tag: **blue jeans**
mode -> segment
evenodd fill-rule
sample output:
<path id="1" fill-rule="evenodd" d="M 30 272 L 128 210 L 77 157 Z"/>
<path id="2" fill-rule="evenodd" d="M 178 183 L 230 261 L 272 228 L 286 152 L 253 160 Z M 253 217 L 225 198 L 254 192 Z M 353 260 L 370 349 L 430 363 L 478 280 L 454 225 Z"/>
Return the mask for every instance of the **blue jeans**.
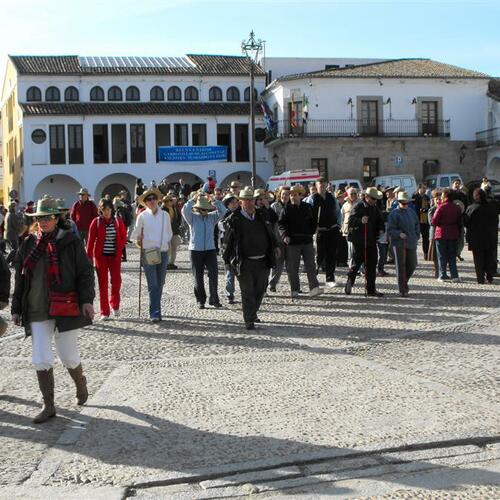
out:
<path id="1" fill-rule="evenodd" d="M 225 271 L 226 287 L 225 285 L 226 297 L 229 299 L 234 299 L 235 285 L 235 276 L 233 270 L 229 267 L 231 266 L 225 266 Z"/>
<path id="2" fill-rule="evenodd" d="M 149 298 L 150 303 L 149 307 L 150 319 L 157 318 L 161 319 L 161 298 L 166 276 L 168 261 L 168 252 L 161 252 L 161 263 L 156 265 L 149 265 L 145 263 L 143 265 L 148 286 Z"/>
<path id="3" fill-rule="evenodd" d="M 439 272 L 439 278 L 447 278 L 446 270 L 447 272 L 447 266 L 449 266 L 450 274 L 451 279 L 458 278 L 458 272 L 456 264 L 457 246 L 457 240 L 450 240 L 436 239 L 436 248 L 438 256 Z"/>

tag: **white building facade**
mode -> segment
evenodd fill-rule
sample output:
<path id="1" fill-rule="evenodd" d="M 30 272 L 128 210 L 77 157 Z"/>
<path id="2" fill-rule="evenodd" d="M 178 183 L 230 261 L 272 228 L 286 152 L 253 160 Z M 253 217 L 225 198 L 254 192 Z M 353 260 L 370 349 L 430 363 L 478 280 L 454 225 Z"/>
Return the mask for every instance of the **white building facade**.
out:
<path id="1" fill-rule="evenodd" d="M 478 149 L 486 152 L 487 157 L 486 162 L 486 175 L 490 178 L 500 181 L 500 79 L 493 79 L 489 82 L 488 91 L 488 104 L 487 129 L 479 131 L 476 136 Z"/>
<path id="2" fill-rule="evenodd" d="M 214 176 L 220 185 L 227 185 L 234 178 L 247 185 L 251 176 L 251 150 L 249 69 L 247 59 L 242 57 L 190 55 L 178 58 L 89 58 L 70 56 L 34 57 L 10 56 L 1 102 L 6 103 L 10 96 L 15 96 L 14 119 L 4 115 L 3 129 L 9 134 L 10 118 L 23 132 L 18 134 L 19 166 L 7 170 L 5 189 L 18 190 L 21 200 L 36 199 L 46 193 L 72 201 L 81 187 L 87 188 L 95 198 L 115 193 L 124 188 L 133 195 L 136 178 L 148 184 L 167 178 L 167 182 L 175 182 L 180 178 L 191 185 L 203 181 L 210 175 Z M 209 146 L 225 145 L 228 152 L 227 161 L 178 162 L 161 162 L 157 154 L 159 146 Z M 256 145 L 257 185 L 263 185 L 272 169 L 262 142 Z M 265 75 L 258 67 L 255 81 L 256 95 L 265 89 Z M 257 109 L 256 127 L 262 126 L 262 113 Z"/>
<path id="3" fill-rule="evenodd" d="M 358 178 L 368 183 L 374 176 L 403 173 L 414 174 L 418 180 L 432 173 L 459 171 L 466 180 L 484 175 L 486 160 L 484 152 L 476 149 L 476 133 L 487 128 L 488 104 L 487 90 L 490 76 L 426 59 L 386 60 L 352 67 L 334 68 L 317 72 L 285 76 L 273 81 L 266 89 L 264 97 L 274 118 L 275 129 L 266 142 L 277 171 L 313 168 L 318 168 L 331 179 L 346 178 Z"/>

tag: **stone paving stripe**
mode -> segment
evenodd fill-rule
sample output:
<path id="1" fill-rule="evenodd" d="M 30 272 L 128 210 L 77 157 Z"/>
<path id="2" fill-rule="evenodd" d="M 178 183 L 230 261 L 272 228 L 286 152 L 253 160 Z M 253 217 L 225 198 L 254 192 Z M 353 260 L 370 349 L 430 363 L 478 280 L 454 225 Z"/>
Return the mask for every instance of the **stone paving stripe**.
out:
<path id="1" fill-rule="evenodd" d="M 121 500 L 126 498 L 127 492 L 125 488 L 109 487 L 77 486 L 49 487 L 45 486 L 37 487 L 32 487 L 24 486 L 3 486 L 0 490 L 0 500 L 11 500 L 15 499 L 32 500 L 90 500 Z"/>
<path id="2" fill-rule="evenodd" d="M 203 481 L 198 484 L 204 489 L 208 489 L 233 485 L 242 485 L 240 484 L 259 482 L 265 480 L 277 480 L 282 479 L 285 477 L 294 477 L 303 475 L 303 473 L 296 465 L 291 467 L 275 468 L 262 471 L 252 472 L 222 477 L 221 479 Z"/>

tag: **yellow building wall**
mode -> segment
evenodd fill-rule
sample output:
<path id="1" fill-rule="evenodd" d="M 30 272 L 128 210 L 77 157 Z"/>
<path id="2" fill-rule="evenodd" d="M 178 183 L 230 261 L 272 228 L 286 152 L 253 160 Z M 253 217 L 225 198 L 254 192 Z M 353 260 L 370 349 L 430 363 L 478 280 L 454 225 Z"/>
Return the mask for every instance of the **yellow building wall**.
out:
<path id="1" fill-rule="evenodd" d="M 3 171 L 3 182 L 2 191 L 4 203 L 7 203 L 9 198 L 8 193 L 13 189 L 20 193 L 23 147 L 22 113 L 17 103 L 17 74 L 13 64 L 8 60 L 2 91 L 2 108 L 1 113 L 2 141 Z"/>

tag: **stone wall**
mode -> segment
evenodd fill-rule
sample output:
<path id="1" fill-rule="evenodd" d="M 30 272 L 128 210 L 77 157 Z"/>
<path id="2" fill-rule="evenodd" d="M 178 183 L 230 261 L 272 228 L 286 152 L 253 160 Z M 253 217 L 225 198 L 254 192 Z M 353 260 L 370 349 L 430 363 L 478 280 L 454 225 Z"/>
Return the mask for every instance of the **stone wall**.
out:
<path id="1" fill-rule="evenodd" d="M 439 160 L 439 173 L 452 172 L 460 173 L 465 182 L 482 177 L 486 170 L 486 152 L 476 150 L 475 141 L 451 141 L 446 138 L 415 138 L 395 139 L 373 137 L 373 138 L 293 138 L 280 140 L 268 145 L 270 158 L 277 153 L 278 159 L 275 174 L 287 170 L 297 170 L 311 168 L 311 158 L 327 158 L 329 179 L 352 178 L 363 180 L 363 158 L 379 158 L 379 175 L 398 174 L 413 174 L 419 182 L 423 176 L 423 164 L 425 160 Z M 465 155 L 461 164 L 460 162 L 461 146 L 466 145 Z M 402 157 L 402 166 L 396 166 L 396 157 Z"/>

